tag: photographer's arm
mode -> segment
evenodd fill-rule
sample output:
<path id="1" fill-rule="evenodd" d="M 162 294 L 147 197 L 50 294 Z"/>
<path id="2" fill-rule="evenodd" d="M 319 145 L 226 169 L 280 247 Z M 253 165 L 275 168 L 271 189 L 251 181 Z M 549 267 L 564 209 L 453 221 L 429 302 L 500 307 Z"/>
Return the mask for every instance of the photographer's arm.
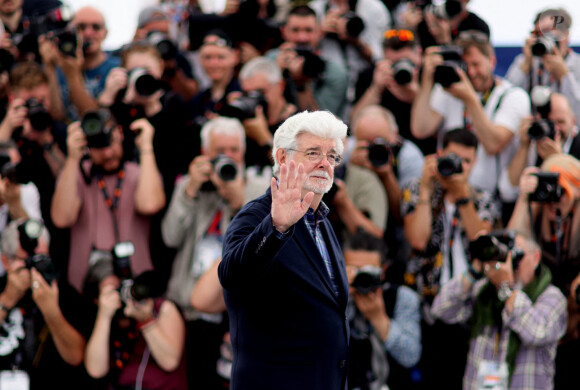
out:
<path id="1" fill-rule="evenodd" d="M 536 167 L 529 167 L 524 170 L 520 179 L 520 192 L 510 219 L 506 228 L 522 232 L 524 234 L 530 235 L 533 233 L 532 228 L 533 224 L 530 220 L 529 209 L 529 202 L 528 198 L 529 194 L 533 192 L 537 186 L 538 178 L 531 174 L 540 170 Z M 532 216 L 532 220 L 535 221 L 540 210 L 540 204 L 531 204 Z"/>
<path id="2" fill-rule="evenodd" d="M 143 215 L 153 215 L 162 209 L 165 205 L 166 199 L 162 179 L 156 163 L 153 145 L 154 127 L 144 118 L 133 122 L 130 126 L 131 130 L 140 133 L 135 140 L 135 142 L 139 150 L 140 158 L 140 169 L 139 176 L 135 193 L 135 208 L 137 212 Z"/>
<path id="3" fill-rule="evenodd" d="M 80 172 L 80 163 L 86 144 L 86 139 L 80 127 L 80 122 L 74 122 L 68 127 L 67 144 L 69 153 L 62 172 L 57 182 L 51 205 L 51 217 L 55 226 L 61 228 L 65 228 L 70 227 L 76 223 L 81 207 L 81 200 L 78 193 L 78 183 Z"/>
<path id="4" fill-rule="evenodd" d="M 39 37 L 38 42 L 39 46 L 39 50 L 43 64 L 45 65 L 44 69 L 48 78 L 48 84 L 50 95 L 50 114 L 53 119 L 58 120 L 65 120 L 66 116 L 59 82 L 57 74 L 56 67 L 58 60 L 58 50 L 52 41 L 43 35 Z"/>
<path id="5" fill-rule="evenodd" d="M 405 236 L 412 248 L 421 251 L 425 249 L 431 237 L 432 231 L 432 220 L 431 199 L 434 187 L 434 177 L 437 161 L 435 154 L 425 157 L 425 163 L 423 169 L 423 176 L 419 182 L 410 182 L 408 186 L 402 191 L 403 201 L 406 203 L 405 208 L 411 207 L 408 204 L 416 197 L 412 204 L 413 210 L 403 217 Z"/>
<path id="6" fill-rule="evenodd" d="M 226 310 L 226 305 L 224 299 L 222 286 L 219 281 L 217 269 L 222 259 L 218 259 L 214 263 L 211 268 L 204 273 L 199 279 L 192 290 L 190 298 L 192 306 L 197 310 L 207 313 L 220 313 Z"/>
<path id="7" fill-rule="evenodd" d="M 161 306 L 158 317 L 141 328 L 141 332 L 151 352 L 152 356 L 160 367 L 164 370 L 169 372 L 178 368 L 184 348 L 185 336 L 185 323 L 175 304 L 170 301 L 164 301 Z"/>
<path id="8" fill-rule="evenodd" d="M 357 229 L 361 227 L 368 233 L 379 238 L 383 238 L 384 231 L 376 225 L 359 210 L 350 198 L 347 193 L 344 182 L 336 178 L 335 182 L 338 187 L 338 189 L 333 202 L 336 206 L 337 211 L 341 220 L 344 224 L 349 232 L 352 234 L 356 233 Z"/>
<path id="9" fill-rule="evenodd" d="M 80 115 L 84 115 L 88 111 L 98 110 L 99 106 L 96 99 L 90 95 L 85 86 L 82 71 L 82 45 L 78 45 L 77 56 L 73 57 L 59 53 L 59 63 L 66 79 L 69 89 L 70 100 L 76 107 Z"/>

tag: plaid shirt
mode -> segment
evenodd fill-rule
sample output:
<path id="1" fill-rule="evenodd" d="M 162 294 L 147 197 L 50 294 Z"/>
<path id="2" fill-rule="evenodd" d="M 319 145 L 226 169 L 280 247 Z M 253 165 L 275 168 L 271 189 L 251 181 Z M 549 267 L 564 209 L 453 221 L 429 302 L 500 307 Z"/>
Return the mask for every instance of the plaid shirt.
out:
<path id="1" fill-rule="evenodd" d="M 476 390 L 477 371 L 482 360 L 505 362 L 510 331 L 515 332 L 522 341 L 515 362 L 515 367 L 512 376 L 510 390 L 552 389 L 555 369 L 555 357 L 558 340 L 564 335 L 567 327 L 567 302 L 560 290 L 550 284 L 533 305 L 526 294 L 521 291 L 516 292 L 513 311 L 509 313 L 505 307 L 502 311 L 502 327 L 496 355 L 496 340 L 499 329 L 488 326 L 476 337 L 471 340 L 464 380 L 464 389 Z M 432 315 L 448 323 L 456 323 L 467 322 L 471 317 L 475 298 L 488 279 L 479 280 L 468 292 L 463 291 L 462 280 L 463 276 L 459 275 L 444 286 L 433 302 Z"/>

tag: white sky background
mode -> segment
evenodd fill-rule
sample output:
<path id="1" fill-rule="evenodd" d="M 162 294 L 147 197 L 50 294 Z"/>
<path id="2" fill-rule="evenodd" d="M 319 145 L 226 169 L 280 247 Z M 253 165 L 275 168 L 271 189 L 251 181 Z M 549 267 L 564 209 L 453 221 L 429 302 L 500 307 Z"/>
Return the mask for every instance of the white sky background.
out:
<path id="1" fill-rule="evenodd" d="M 572 24 L 571 35 L 572 45 L 580 46 L 580 0 L 562 0 L 552 3 L 548 0 L 470 0 L 469 9 L 476 13 L 490 25 L 492 40 L 495 46 L 521 46 L 532 28 L 532 21 L 537 12 L 549 6 L 553 7 L 561 6 L 567 9 L 575 19 Z M 158 0 L 62 0 L 71 5 L 74 11 L 83 6 L 90 5 L 102 11 L 105 15 L 109 31 L 105 44 L 105 49 L 114 49 L 131 40 L 136 29 L 138 13 L 144 7 L 158 3 Z"/>

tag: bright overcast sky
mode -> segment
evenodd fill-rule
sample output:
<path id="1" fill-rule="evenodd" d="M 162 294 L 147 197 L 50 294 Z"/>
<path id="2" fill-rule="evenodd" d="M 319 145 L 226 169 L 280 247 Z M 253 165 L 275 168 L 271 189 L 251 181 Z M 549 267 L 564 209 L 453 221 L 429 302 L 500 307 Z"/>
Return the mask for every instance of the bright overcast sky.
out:
<path id="1" fill-rule="evenodd" d="M 571 34 L 573 45 L 580 46 L 580 0 L 565 0 L 552 3 L 546 0 L 471 0 L 469 5 L 470 9 L 484 19 L 490 26 L 492 33 L 492 40 L 496 46 L 520 46 L 531 30 L 533 18 L 538 11 L 548 6 L 561 6 L 567 9 L 574 17 L 579 18 L 573 23 Z M 91 5 L 101 10 L 105 15 L 110 34 L 104 44 L 107 49 L 117 48 L 130 40 L 135 32 L 139 10 L 146 6 L 158 3 L 158 0 L 63 0 L 75 10 L 85 5 Z"/>

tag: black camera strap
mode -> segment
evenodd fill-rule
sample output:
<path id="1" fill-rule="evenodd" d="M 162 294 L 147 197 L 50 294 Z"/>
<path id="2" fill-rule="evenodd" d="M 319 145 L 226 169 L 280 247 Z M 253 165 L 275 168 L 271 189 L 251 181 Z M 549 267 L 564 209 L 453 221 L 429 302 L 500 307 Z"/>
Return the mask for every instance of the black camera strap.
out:
<path id="1" fill-rule="evenodd" d="M 452 219 L 451 220 L 450 233 L 448 245 L 448 254 L 449 270 L 450 280 L 453 276 L 453 272 L 454 268 L 453 261 L 453 247 L 455 235 L 457 230 L 457 226 L 459 225 L 460 214 L 459 213 L 459 209 L 456 204 Z"/>
<path id="2" fill-rule="evenodd" d="M 117 171 L 117 181 L 116 186 L 113 192 L 113 197 L 109 196 L 104 179 L 103 174 L 100 172 L 95 175 L 98 181 L 97 184 L 102 193 L 107 207 L 110 211 L 112 215 L 115 238 L 116 242 L 120 241 L 119 231 L 117 217 L 117 211 L 122 191 L 122 185 L 125 175 L 125 171 L 123 166 Z"/>

